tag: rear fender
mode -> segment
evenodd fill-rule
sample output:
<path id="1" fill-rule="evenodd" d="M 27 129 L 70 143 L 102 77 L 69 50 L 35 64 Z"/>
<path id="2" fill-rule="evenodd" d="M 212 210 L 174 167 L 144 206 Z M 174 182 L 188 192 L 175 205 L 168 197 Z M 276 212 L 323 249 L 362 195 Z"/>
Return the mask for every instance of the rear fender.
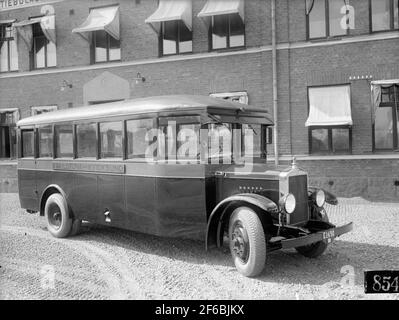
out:
<path id="1" fill-rule="evenodd" d="M 40 215 L 43 216 L 44 216 L 44 209 L 47 199 L 51 194 L 56 193 L 60 193 L 66 200 L 67 198 L 67 196 L 63 189 L 59 186 L 55 184 L 53 184 L 48 186 L 47 186 L 45 190 L 42 193 L 40 199 Z M 69 209 L 69 213 L 72 218 L 72 212 L 70 207 Z M 68 206 L 69 208 L 69 203 Z"/>
<path id="2" fill-rule="evenodd" d="M 271 213 L 277 213 L 279 210 L 277 204 L 271 200 L 263 196 L 256 194 L 238 194 L 227 198 L 222 201 L 215 207 L 210 215 L 208 222 L 206 236 L 206 250 L 211 247 L 216 246 L 220 248 L 223 243 L 223 235 L 224 227 L 234 209 L 241 206 L 248 206 L 255 209 L 258 215 L 259 215 L 263 225 L 267 224 L 271 222 Z M 264 213 L 263 215 L 258 212 Z"/>

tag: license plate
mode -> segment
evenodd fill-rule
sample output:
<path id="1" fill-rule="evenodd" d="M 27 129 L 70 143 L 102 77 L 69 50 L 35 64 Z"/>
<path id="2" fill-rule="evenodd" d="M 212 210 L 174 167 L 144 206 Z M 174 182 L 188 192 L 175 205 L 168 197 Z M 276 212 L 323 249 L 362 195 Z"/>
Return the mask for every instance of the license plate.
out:
<path id="1" fill-rule="evenodd" d="M 330 241 L 335 237 L 335 233 L 334 230 L 330 230 L 326 231 L 322 233 L 323 237 L 323 240 L 327 240 L 328 242 L 332 242 Z"/>

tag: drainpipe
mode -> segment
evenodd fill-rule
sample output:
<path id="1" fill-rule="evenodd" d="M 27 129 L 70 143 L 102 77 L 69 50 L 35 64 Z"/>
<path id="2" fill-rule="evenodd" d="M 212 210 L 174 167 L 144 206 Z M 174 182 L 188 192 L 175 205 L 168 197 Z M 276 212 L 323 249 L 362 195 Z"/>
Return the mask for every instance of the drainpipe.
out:
<path id="1" fill-rule="evenodd" d="M 271 0 L 271 7 L 272 29 L 272 61 L 273 93 L 273 117 L 274 123 L 273 132 L 275 164 L 276 166 L 279 165 L 278 140 L 278 100 L 277 96 L 278 92 L 277 87 L 277 61 L 276 38 L 276 4 L 275 0 Z"/>

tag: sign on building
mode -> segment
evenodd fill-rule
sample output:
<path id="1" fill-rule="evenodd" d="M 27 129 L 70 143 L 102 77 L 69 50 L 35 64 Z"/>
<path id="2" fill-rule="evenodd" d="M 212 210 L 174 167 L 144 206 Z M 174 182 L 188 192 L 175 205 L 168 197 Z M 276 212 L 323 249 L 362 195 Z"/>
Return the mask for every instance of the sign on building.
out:
<path id="1" fill-rule="evenodd" d="M 60 2 L 65 0 L 0 0 L 0 12 L 17 9 L 28 7 L 41 5 L 51 3 Z"/>

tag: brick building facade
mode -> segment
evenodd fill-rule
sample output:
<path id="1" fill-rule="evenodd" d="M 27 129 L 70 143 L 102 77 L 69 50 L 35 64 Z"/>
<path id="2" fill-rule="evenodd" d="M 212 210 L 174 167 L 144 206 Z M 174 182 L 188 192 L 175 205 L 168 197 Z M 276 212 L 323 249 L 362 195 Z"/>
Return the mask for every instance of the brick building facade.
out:
<path id="1" fill-rule="evenodd" d="M 271 0 L 240 0 L 220 1 L 210 0 L 174 1 L 177 5 L 173 12 L 184 11 L 177 24 L 157 23 L 154 18 L 162 19 L 162 7 L 172 0 L 108 0 L 0 1 L 0 22 L 2 26 L 2 43 L 8 42 L 7 48 L 1 50 L 2 68 L 0 75 L 0 115 L 2 115 L 0 147 L 0 192 L 16 191 L 15 163 L 13 149 L 12 122 L 38 112 L 75 107 L 85 104 L 164 94 L 189 94 L 235 96 L 245 102 L 273 111 L 272 38 Z M 278 147 L 280 163 L 285 164 L 295 155 L 301 167 L 308 170 L 312 185 L 321 186 L 342 196 L 361 196 L 374 199 L 399 199 L 399 156 L 397 152 L 399 135 L 399 12 L 397 0 L 276 0 L 276 9 L 278 120 Z M 321 119 L 317 97 L 324 92 L 334 101 L 333 91 L 338 87 L 349 88 L 348 100 L 334 106 L 328 119 Z M 90 30 L 96 14 L 110 21 L 109 28 Z M 348 108 L 349 117 L 336 124 L 333 119 L 340 117 L 340 108 Z M 310 117 L 313 107 L 321 122 L 317 124 Z M 22 33 L 31 27 L 33 31 L 31 40 Z M 118 9 L 108 15 L 101 11 L 111 7 Z M 51 17 L 46 31 L 43 15 Z M 273 148 L 269 147 L 269 161 L 274 159 Z M 114 32 L 118 32 L 119 40 L 110 36 Z M 38 18 L 37 22 L 26 22 L 33 17 Z M 55 32 L 50 27 L 55 20 Z M 51 36 L 56 37 L 52 46 Z"/>

